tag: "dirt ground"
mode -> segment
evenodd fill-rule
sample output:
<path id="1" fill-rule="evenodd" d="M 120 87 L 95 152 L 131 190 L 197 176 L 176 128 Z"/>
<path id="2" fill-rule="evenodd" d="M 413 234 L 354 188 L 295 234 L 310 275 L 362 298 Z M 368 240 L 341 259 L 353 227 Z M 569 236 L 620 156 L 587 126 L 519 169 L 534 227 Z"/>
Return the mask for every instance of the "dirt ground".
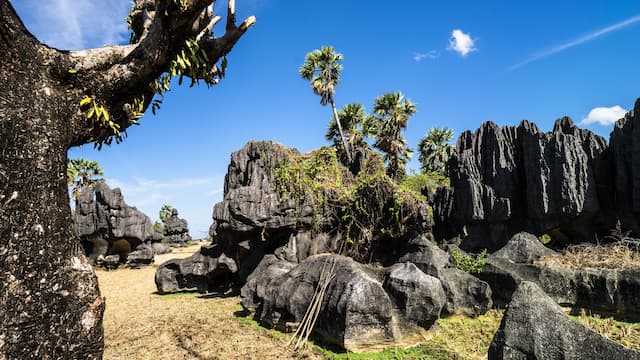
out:
<path id="1" fill-rule="evenodd" d="M 114 271 L 97 270 L 101 292 L 106 298 L 106 309 L 104 317 L 105 339 L 105 347 L 104 358 L 108 360 L 117 359 L 262 359 L 320 358 L 317 354 L 294 354 L 286 345 L 286 337 L 273 335 L 237 318 L 233 313 L 241 310 L 238 296 L 220 297 L 189 294 L 157 295 L 154 280 L 154 275 L 158 265 L 171 258 L 187 257 L 199 249 L 199 245 L 175 250 L 171 253 L 156 257 L 156 265 L 139 270 L 121 269 Z"/>

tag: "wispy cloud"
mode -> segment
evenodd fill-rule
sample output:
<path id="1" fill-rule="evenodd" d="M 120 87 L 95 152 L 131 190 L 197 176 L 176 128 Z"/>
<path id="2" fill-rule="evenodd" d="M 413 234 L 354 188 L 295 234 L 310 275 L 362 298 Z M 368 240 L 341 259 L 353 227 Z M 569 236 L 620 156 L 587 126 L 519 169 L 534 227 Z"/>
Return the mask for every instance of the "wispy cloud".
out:
<path id="1" fill-rule="evenodd" d="M 594 108 L 589 112 L 588 116 L 581 121 L 581 125 L 585 125 L 598 124 L 604 126 L 609 126 L 615 123 L 619 119 L 624 117 L 627 112 L 625 109 L 620 106 L 616 105 L 611 107 L 598 107 Z"/>
<path id="2" fill-rule="evenodd" d="M 509 70 L 514 70 L 530 63 L 550 56 L 568 49 L 591 41 L 609 33 L 625 28 L 634 24 L 640 22 L 640 15 L 635 16 L 607 27 L 594 31 L 568 42 L 540 52 L 531 56 L 527 59 L 510 67 Z"/>
<path id="3" fill-rule="evenodd" d="M 425 59 L 435 59 L 439 57 L 439 53 L 435 50 L 431 50 L 431 51 L 424 53 L 415 53 L 413 58 L 415 62 L 420 62 Z"/>
<path id="4" fill-rule="evenodd" d="M 118 44 L 127 40 L 128 34 L 125 18 L 131 6 L 131 0 L 52 0 L 45 3 L 34 0 L 23 0 L 19 7 L 21 11 L 21 16 L 32 33 L 42 41 L 53 47 L 71 50 L 102 46 L 106 44 Z"/>
<path id="5" fill-rule="evenodd" d="M 466 57 L 470 53 L 478 50 L 475 46 L 475 41 L 469 33 L 465 33 L 459 29 L 454 29 L 451 34 L 449 41 L 449 45 L 448 49 L 458 52 L 462 57 Z"/>

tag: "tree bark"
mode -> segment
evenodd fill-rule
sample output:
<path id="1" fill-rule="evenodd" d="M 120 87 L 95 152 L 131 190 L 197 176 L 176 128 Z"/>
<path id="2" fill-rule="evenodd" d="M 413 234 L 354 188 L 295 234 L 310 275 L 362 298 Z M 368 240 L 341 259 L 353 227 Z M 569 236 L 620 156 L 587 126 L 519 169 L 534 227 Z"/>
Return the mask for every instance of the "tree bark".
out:
<path id="1" fill-rule="evenodd" d="M 178 8 L 174 0 L 136 0 L 134 29 L 140 40 L 137 44 L 80 51 L 60 51 L 42 44 L 27 31 L 8 0 L 0 0 L 0 126 L 0 359 L 101 359 L 103 350 L 103 332 L 102 319 L 105 303 L 99 291 L 96 275 L 87 260 L 73 228 L 67 186 L 67 150 L 72 146 L 101 141 L 114 135 L 114 130 L 90 120 L 79 104 L 83 98 L 90 97 L 106 109 L 122 132 L 133 123 L 127 108 L 135 97 L 145 96 L 142 111 L 146 110 L 154 95 L 149 84 L 167 70 L 168 64 L 184 46 L 186 39 L 198 38 L 201 48 L 206 50 L 212 66 L 227 53 L 255 20 L 252 16 L 238 26 L 228 20 L 226 33 L 219 38 L 211 38 L 212 12 L 206 10 L 213 0 L 188 0 L 185 8 Z M 148 18 L 149 11 L 139 9 L 151 9 L 156 16 Z M 229 13 L 233 19 L 235 7 L 230 6 Z"/>

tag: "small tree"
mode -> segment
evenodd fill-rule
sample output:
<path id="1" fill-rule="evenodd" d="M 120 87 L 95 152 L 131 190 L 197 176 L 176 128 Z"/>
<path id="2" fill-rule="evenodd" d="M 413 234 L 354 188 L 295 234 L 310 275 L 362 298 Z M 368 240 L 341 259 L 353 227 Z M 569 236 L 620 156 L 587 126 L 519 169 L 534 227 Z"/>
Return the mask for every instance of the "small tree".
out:
<path id="1" fill-rule="evenodd" d="M 426 135 L 422 138 L 418 144 L 419 160 L 421 164 L 421 170 L 424 172 L 434 172 L 444 173 L 449 159 L 453 154 L 455 150 L 453 146 L 449 143 L 453 137 L 453 130 L 447 128 L 435 127 L 429 129 Z"/>
<path id="2" fill-rule="evenodd" d="M 387 172 L 390 177 L 396 181 L 401 179 L 405 174 L 405 165 L 409 160 L 412 151 L 408 148 L 402 130 L 406 129 L 409 118 L 416 113 L 416 106 L 400 92 L 391 92 L 378 97 L 375 101 L 372 115 L 367 120 L 365 127 L 365 132 L 371 134 L 376 140 L 374 146 L 384 152 L 384 159 L 387 163 Z"/>
<path id="3" fill-rule="evenodd" d="M 85 188 L 94 189 L 97 181 L 102 179 L 100 176 L 104 175 L 103 171 L 97 162 L 81 158 L 77 158 L 68 160 L 67 172 L 68 186 L 72 188 L 72 195 L 75 199 Z"/>
<path id="4" fill-rule="evenodd" d="M 347 142 L 344 136 L 342 126 L 339 115 L 336 108 L 334 99 L 335 93 L 335 88 L 339 83 L 340 72 L 342 68 L 343 55 L 335 52 L 334 48 L 330 46 L 324 46 L 319 49 L 314 50 L 306 55 L 304 64 L 299 68 L 300 75 L 303 79 L 310 81 L 313 92 L 321 97 L 321 105 L 325 105 L 330 104 L 332 109 L 334 118 L 338 128 L 337 132 L 340 136 L 349 164 L 352 160 L 351 153 Z"/>
<path id="5" fill-rule="evenodd" d="M 165 205 L 164 204 L 159 212 L 159 216 L 160 220 L 164 223 L 170 218 L 174 209 L 175 208 L 171 206 L 166 204 Z"/>

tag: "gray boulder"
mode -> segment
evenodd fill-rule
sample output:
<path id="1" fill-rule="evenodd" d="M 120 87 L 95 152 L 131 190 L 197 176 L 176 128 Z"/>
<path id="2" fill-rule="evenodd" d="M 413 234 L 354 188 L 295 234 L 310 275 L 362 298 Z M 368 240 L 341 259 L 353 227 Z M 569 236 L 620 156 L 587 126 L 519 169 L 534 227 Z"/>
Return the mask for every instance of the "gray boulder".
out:
<path id="1" fill-rule="evenodd" d="M 169 246 L 174 247 L 183 247 L 187 246 L 187 242 L 192 240 L 189 234 L 188 225 L 187 221 L 179 217 L 178 210 L 174 208 L 171 214 L 167 219 L 163 220 L 164 235 L 168 240 Z"/>
<path id="2" fill-rule="evenodd" d="M 237 272 L 236 262 L 222 254 L 219 248 L 213 246 L 211 247 L 201 247 L 201 249 L 190 257 L 183 259 L 172 259 L 160 265 L 155 275 L 155 281 L 158 292 L 162 294 L 180 291 L 193 291 L 206 292 L 214 290 L 216 287 L 225 285 L 231 280 L 231 275 Z M 212 275 L 220 275 L 214 277 L 214 281 L 211 280 Z"/>
<path id="3" fill-rule="evenodd" d="M 172 248 L 168 245 L 163 243 L 157 242 L 152 242 L 151 245 L 154 255 L 159 255 L 168 253 L 172 252 Z"/>
<path id="4" fill-rule="evenodd" d="M 501 258 L 509 260 L 515 263 L 524 264 L 531 264 L 536 260 L 544 256 L 558 255 L 556 252 L 548 248 L 543 244 L 539 240 L 536 236 L 525 232 L 521 232 L 516 234 L 510 239 L 508 243 L 499 250 L 489 256 L 492 258 Z"/>
<path id="5" fill-rule="evenodd" d="M 426 274 L 421 271 L 412 263 L 399 263 L 390 267 L 383 283 L 383 288 L 390 296 L 394 302 L 395 306 L 402 312 L 405 320 L 418 325 L 426 329 L 430 328 L 438 319 L 447 299 L 441 283 L 437 278 Z"/>
<path id="6" fill-rule="evenodd" d="M 640 352 L 631 350 L 601 336 L 589 329 L 568 318 L 560 307 L 536 285 L 530 282 L 522 282 L 518 287 L 505 313 L 499 329 L 495 335 L 489 349 L 488 359 L 537 359 L 541 360 L 580 359 L 640 359 Z"/>
<path id="7" fill-rule="evenodd" d="M 598 269 L 589 268 L 579 269 L 572 269 L 548 267 L 534 262 L 542 256 L 558 255 L 545 247 L 533 236 L 525 234 L 516 234 L 504 248 L 488 257 L 483 272 L 478 276 L 491 286 L 494 303 L 505 304 L 511 300 L 513 293 L 521 282 L 526 281 L 535 283 L 552 298 L 558 303 L 567 306 L 587 308 L 596 311 L 611 313 L 624 317 L 640 317 L 640 299 L 637 295 L 640 291 L 640 270 Z"/>
<path id="8" fill-rule="evenodd" d="M 334 275 L 326 291 L 313 332 L 328 342 L 352 351 L 360 351 L 365 347 L 383 343 L 387 345 L 423 331 L 423 327 L 430 328 L 438 318 L 445 301 L 444 292 L 438 280 L 423 273 L 412 264 L 399 264 L 385 270 L 360 264 L 347 257 L 326 254 L 311 256 L 296 265 L 279 259 L 269 254 L 251 275 L 242 290 L 242 305 L 248 310 L 255 312 L 256 319 L 273 327 L 285 331 L 292 331 L 299 326 L 311 301 L 322 271 L 332 269 Z"/>
<path id="9" fill-rule="evenodd" d="M 138 268 L 150 265 L 154 262 L 154 252 L 153 247 L 149 244 L 142 244 L 137 247 L 135 251 L 129 253 L 126 263 L 129 268 Z"/>
<path id="10" fill-rule="evenodd" d="M 456 268 L 450 255 L 433 244 L 431 234 L 424 234 L 410 240 L 407 245 L 407 253 L 400 258 L 397 262 L 411 262 L 426 274 L 436 277 L 441 281 L 447 300 L 443 311 L 448 314 L 463 314 L 469 316 L 477 316 L 485 313 L 492 307 L 492 292 L 488 284 L 478 278 Z"/>

